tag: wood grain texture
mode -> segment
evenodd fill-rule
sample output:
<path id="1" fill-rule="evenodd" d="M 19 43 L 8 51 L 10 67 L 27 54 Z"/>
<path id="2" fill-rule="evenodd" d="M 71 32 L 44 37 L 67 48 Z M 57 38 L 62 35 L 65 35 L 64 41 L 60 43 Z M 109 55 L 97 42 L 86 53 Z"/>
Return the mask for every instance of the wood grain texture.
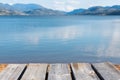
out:
<path id="1" fill-rule="evenodd" d="M 75 80 L 100 80 L 92 68 L 90 64 L 86 63 L 72 63 L 71 66 Z"/>
<path id="2" fill-rule="evenodd" d="M 47 68 L 47 64 L 29 64 L 21 80 L 45 80 Z"/>
<path id="3" fill-rule="evenodd" d="M 18 80 L 18 79 L 22 72 L 25 68 L 26 64 L 10 64 L 4 69 L 6 70 L 3 70 L 0 74 L 0 80 Z"/>
<path id="4" fill-rule="evenodd" d="M 50 64 L 50 67 L 48 76 L 48 80 L 73 80 L 71 79 L 70 68 L 68 64 L 67 64 Z"/>
<path id="5" fill-rule="evenodd" d="M 120 69 L 120 65 L 115 65 L 115 66 L 119 71 Z"/>
<path id="6" fill-rule="evenodd" d="M 0 64 L 0 72 L 4 70 L 7 66 L 7 64 Z"/>
<path id="7" fill-rule="evenodd" d="M 110 63 L 96 63 L 92 64 L 95 69 L 101 76 L 104 80 L 120 80 L 120 71 L 118 71 L 114 65 Z"/>

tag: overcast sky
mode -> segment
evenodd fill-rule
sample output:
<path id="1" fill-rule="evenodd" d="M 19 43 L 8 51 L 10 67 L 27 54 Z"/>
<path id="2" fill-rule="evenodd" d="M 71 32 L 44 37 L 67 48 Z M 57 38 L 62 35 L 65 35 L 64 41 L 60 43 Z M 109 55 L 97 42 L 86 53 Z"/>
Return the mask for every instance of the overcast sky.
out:
<path id="1" fill-rule="evenodd" d="M 8 4 L 22 3 L 28 4 L 29 3 L 34 3 L 39 4 L 45 7 L 53 9 L 66 11 L 70 11 L 74 9 L 81 8 L 87 8 L 91 6 L 107 6 L 116 5 L 120 5 L 120 0 L 0 0 L 0 3 L 10 3 Z"/>

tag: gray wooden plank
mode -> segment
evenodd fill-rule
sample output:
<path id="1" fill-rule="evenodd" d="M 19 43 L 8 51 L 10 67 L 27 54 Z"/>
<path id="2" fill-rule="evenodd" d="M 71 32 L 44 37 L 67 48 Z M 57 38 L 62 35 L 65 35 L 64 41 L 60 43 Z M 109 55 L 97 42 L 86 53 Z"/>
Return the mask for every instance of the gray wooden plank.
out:
<path id="1" fill-rule="evenodd" d="M 47 69 L 47 64 L 29 64 L 22 78 L 20 79 L 23 80 L 45 80 Z"/>
<path id="2" fill-rule="evenodd" d="M 96 63 L 92 64 L 96 71 L 101 75 L 102 79 L 107 80 L 120 80 L 120 71 L 118 71 L 112 63 Z"/>
<path id="3" fill-rule="evenodd" d="M 100 80 L 94 71 L 91 66 L 91 64 L 87 63 L 72 63 L 71 66 L 73 72 L 72 72 L 75 79 L 76 80 Z"/>
<path id="4" fill-rule="evenodd" d="M 50 64 L 48 78 L 48 80 L 72 80 L 70 72 L 70 68 L 68 64 Z"/>
<path id="5" fill-rule="evenodd" d="M 3 70 L 0 74 L 0 80 L 17 80 L 22 73 L 25 68 L 26 64 L 10 64 L 4 69 L 6 70 Z"/>

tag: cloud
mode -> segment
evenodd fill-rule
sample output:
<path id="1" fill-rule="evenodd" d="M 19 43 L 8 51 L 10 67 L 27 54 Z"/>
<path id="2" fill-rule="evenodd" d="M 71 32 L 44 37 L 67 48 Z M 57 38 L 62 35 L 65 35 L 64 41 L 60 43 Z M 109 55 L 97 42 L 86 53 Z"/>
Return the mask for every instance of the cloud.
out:
<path id="1" fill-rule="evenodd" d="M 76 6 L 78 8 L 80 6 L 77 6 L 81 3 L 78 1 L 68 1 L 70 0 L 64 1 L 57 1 L 55 0 L 54 3 L 54 8 L 57 10 L 70 11 L 74 10 L 75 8 L 76 10 Z"/>
<path id="2" fill-rule="evenodd" d="M 67 11 L 71 11 L 76 8 L 72 6 L 67 5 L 69 6 L 66 6 L 65 10 Z"/>
<path id="3" fill-rule="evenodd" d="M 87 8 L 93 6 L 106 6 L 119 5 L 120 4 L 120 0 L 0 0 L 0 3 L 7 3 L 11 4 L 18 3 L 34 3 L 39 4 L 45 7 L 52 9 L 61 10 L 66 11 L 70 11 L 74 9 L 83 8 Z"/>
<path id="4" fill-rule="evenodd" d="M 112 1 L 108 0 L 83 0 L 85 1 L 81 0 L 54 0 L 53 3 L 55 5 L 51 8 L 54 8 L 58 10 L 70 11 L 74 9 L 83 8 L 87 8 L 93 6 L 108 6 L 117 5 L 118 4 L 119 6 L 120 2 L 119 0 L 110 0 Z"/>

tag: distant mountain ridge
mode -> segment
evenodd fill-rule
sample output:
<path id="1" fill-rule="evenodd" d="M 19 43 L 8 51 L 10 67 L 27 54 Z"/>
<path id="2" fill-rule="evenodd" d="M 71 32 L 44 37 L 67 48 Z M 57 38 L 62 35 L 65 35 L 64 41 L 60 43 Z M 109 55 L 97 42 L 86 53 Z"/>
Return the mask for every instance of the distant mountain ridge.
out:
<path id="1" fill-rule="evenodd" d="M 0 15 L 64 15 L 65 13 L 66 12 L 55 10 L 49 9 L 44 7 L 37 4 L 12 4 L 14 5 L 4 4 L 0 3 Z"/>
<path id="2" fill-rule="evenodd" d="M 20 11 L 27 11 L 37 9 L 45 9 L 45 8 L 39 5 L 35 4 L 13 4 L 12 6 L 15 10 Z"/>
<path id="3" fill-rule="evenodd" d="M 14 4 L 12 5 L 0 3 L 0 15 L 19 15 L 32 16 L 36 16 L 51 15 L 120 15 L 120 5 L 108 6 L 103 7 L 101 6 L 94 6 L 87 9 L 79 8 L 81 9 L 76 9 L 70 12 L 66 12 L 57 10 L 49 9 L 37 4 Z"/>
<path id="4" fill-rule="evenodd" d="M 100 6 L 94 6 L 87 9 L 76 9 L 72 11 L 67 13 L 67 15 L 120 15 L 120 5 L 116 5 L 112 6 L 108 6 L 104 7 Z"/>

